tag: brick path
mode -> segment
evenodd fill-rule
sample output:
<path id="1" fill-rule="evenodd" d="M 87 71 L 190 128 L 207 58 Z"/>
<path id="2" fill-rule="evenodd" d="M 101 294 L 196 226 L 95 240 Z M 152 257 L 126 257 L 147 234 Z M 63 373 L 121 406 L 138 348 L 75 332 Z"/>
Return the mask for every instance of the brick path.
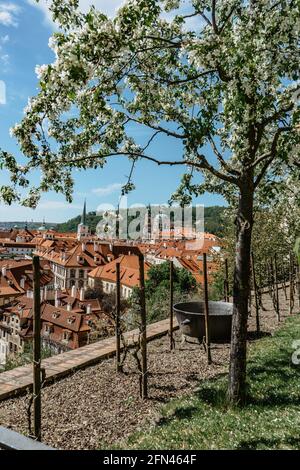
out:
<path id="1" fill-rule="evenodd" d="M 42 366 L 46 371 L 46 383 L 67 375 L 78 369 L 83 368 L 101 361 L 115 355 L 116 351 L 115 342 L 115 336 L 89 345 L 48 358 L 42 361 Z M 7 398 L 17 395 L 32 387 L 32 365 L 30 364 L 0 374 L 0 401 Z M 169 319 L 149 325 L 147 328 L 147 340 L 150 341 L 167 334 L 169 327 Z M 138 330 L 133 330 L 125 334 L 128 344 L 135 345 L 138 339 Z M 174 329 L 178 328 L 175 318 L 174 320 Z"/>

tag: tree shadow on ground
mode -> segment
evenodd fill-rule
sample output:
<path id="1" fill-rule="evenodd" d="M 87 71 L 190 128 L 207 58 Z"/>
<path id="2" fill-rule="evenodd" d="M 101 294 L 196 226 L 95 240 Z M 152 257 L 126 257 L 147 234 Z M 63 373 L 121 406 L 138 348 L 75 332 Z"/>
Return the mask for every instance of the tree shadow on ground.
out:
<path id="1" fill-rule="evenodd" d="M 278 449 L 287 448 L 287 446 L 292 447 L 290 448 L 296 449 L 294 448 L 300 449 L 300 437 L 290 437 L 292 436 L 281 439 L 269 439 L 263 438 L 255 440 L 241 441 L 239 447 L 238 445 L 237 450 L 247 450 L 270 449 Z"/>
<path id="2" fill-rule="evenodd" d="M 197 407 L 196 407 L 190 406 L 192 407 L 186 407 L 176 408 L 176 409 L 170 416 L 162 417 L 159 420 L 156 424 L 158 426 L 164 426 L 169 424 L 175 419 L 180 420 L 191 419 L 196 412 L 198 411 Z"/>
<path id="3" fill-rule="evenodd" d="M 281 407 L 291 405 L 295 406 L 300 405 L 300 387 L 298 394 L 292 393 L 287 385 L 292 380 L 296 381 L 300 379 L 300 368 L 289 363 L 290 359 L 285 352 L 280 359 L 272 359 L 265 361 L 260 365 L 254 365 L 249 362 L 248 373 L 248 380 L 249 384 L 246 405 L 253 405 L 266 408 Z M 212 406 L 226 406 L 226 385 L 224 382 L 221 387 L 215 387 L 212 380 L 209 385 L 201 387 L 196 393 L 197 397 L 206 403 Z M 260 383 L 264 379 L 263 397 L 261 392 Z"/>
<path id="4" fill-rule="evenodd" d="M 273 335 L 269 332 L 261 331 L 257 334 L 257 332 L 255 331 L 248 331 L 247 336 L 247 340 L 250 341 L 254 341 L 263 338 L 272 336 Z"/>

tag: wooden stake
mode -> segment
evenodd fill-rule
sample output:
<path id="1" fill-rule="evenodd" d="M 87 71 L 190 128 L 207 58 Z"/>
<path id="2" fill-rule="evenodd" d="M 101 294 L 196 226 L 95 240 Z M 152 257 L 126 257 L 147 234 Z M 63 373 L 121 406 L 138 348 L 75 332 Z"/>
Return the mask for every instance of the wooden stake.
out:
<path id="1" fill-rule="evenodd" d="M 209 308 L 208 289 L 208 285 L 207 264 L 207 256 L 205 252 L 203 255 L 203 260 L 204 282 L 204 296 L 205 318 L 205 342 L 207 357 L 207 364 L 211 364 L 212 360 L 211 355 L 210 341 L 209 320 Z"/>
<path id="2" fill-rule="evenodd" d="M 274 259 L 274 272 L 275 290 L 276 306 L 276 310 L 278 321 L 280 321 L 280 310 L 279 297 L 278 278 L 278 268 L 277 259 L 277 255 L 275 252 Z"/>
<path id="3" fill-rule="evenodd" d="M 172 260 L 170 263 L 170 329 L 169 333 L 170 339 L 170 348 L 171 352 L 174 349 L 175 345 L 173 331 L 173 320 L 174 312 L 173 314 L 174 294 L 174 264 Z"/>
<path id="4" fill-rule="evenodd" d="M 293 258 L 292 253 L 290 253 L 289 258 L 289 314 L 292 315 L 294 306 L 294 288 L 293 269 Z"/>
<path id="5" fill-rule="evenodd" d="M 298 302 L 298 306 L 300 309 L 300 266 L 297 262 L 296 268 L 297 272 L 297 286 Z"/>
<path id="6" fill-rule="evenodd" d="M 283 266 L 283 286 L 285 298 L 285 301 L 289 300 L 288 299 L 287 295 L 286 280 L 286 269 L 284 265 Z"/>
<path id="7" fill-rule="evenodd" d="M 258 336 L 260 332 L 260 326 L 259 309 L 259 305 L 258 292 L 256 278 L 255 267 L 254 254 L 252 251 L 251 255 L 252 269 L 253 283 L 255 299 L 256 319 L 256 332 Z"/>
<path id="8" fill-rule="evenodd" d="M 141 395 L 142 399 L 148 398 L 148 380 L 147 374 L 148 376 L 147 365 L 147 341 L 146 330 L 147 326 L 146 313 L 145 285 L 144 262 L 144 257 L 141 253 L 139 256 L 140 284 L 140 297 L 141 319 L 141 342 L 142 364 L 141 391 Z"/>
<path id="9" fill-rule="evenodd" d="M 120 262 L 116 263 L 116 315 L 115 324 L 116 346 L 116 371 L 119 372 L 122 370 L 121 363 L 121 335 L 120 328 L 121 306 L 121 290 L 120 267 Z"/>
<path id="10" fill-rule="evenodd" d="M 40 315 L 41 311 L 40 282 L 40 260 L 38 256 L 33 256 L 33 293 L 34 297 L 33 308 L 33 401 L 34 423 L 34 435 L 37 441 L 41 441 L 41 322 Z"/>
<path id="11" fill-rule="evenodd" d="M 272 300 L 273 298 L 272 281 L 272 276 L 271 267 L 271 263 L 270 265 L 267 261 L 266 266 L 267 278 L 268 288 L 268 292 L 271 298 Z"/>
<path id="12" fill-rule="evenodd" d="M 225 273 L 224 290 L 224 298 L 225 302 L 229 302 L 229 273 L 228 264 L 228 260 L 226 257 L 225 262 Z"/>

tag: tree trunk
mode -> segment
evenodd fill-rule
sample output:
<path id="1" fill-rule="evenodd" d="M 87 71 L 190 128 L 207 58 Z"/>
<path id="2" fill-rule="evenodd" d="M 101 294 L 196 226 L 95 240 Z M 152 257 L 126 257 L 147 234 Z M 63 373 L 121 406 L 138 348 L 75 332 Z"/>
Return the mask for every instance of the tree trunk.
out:
<path id="1" fill-rule="evenodd" d="M 253 177 L 245 179 L 241 185 L 239 205 L 236 221 L 237 230 L 236 235 L 236 251 L 234 277 L 233 292 L 233 311 L 232 334 L 230 360 L 228 394 L 229 402 L 236 405 L 241 405 L 245 402 L 246 392 L 246 362 L 247 340 L 248 302 L 249 301 L 250 289 L 251 253 L 251 241 L 253 222 L 253 200 L 254 194 L 253 181 Z"/>

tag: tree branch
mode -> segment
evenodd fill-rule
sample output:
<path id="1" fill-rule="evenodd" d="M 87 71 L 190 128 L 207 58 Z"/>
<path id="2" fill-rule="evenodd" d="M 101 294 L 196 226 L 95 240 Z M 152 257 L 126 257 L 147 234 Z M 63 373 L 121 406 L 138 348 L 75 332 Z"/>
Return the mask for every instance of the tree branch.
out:
<path id="1" fill-rule="evenodd" d="M 152 129 L 156 131 L 160 131 L 160 132 L 165 134 L 169 136 L 169 137 L 173 137 L 179 139 L 183 139 L 187 138 L 187 135 L 185 134 L 179 134 L 173 131 L 171 131 L 160 126 L 151 125 L 148 123 L 146 123 L 142 122 L 135 118 L 126 114 L 126 115 L 131 121 L 141 125 L 143 125 Z"/>
<path id="2" fill-rule="evenodd" d="M 214 152 L 217 157 L 219 162 L 224 169 L 229 173 L 233 175 L 240 176 L 240 172 L 230 167 L 224 159 L 223 157 L 217 148 L 216 144 L 211 136 L 209 134 L 208 139 Z"/>
<path id="3" fill-rule="evenodd" d="M 236 5 L 234 5 L 225 19 L 224 22 L 219 31 L 219 34 L 223 34 L 222 33 L 226 25 L 230 19 L 234 12 L 236 8 Z"/>
<path id="4" fill-rule="evenodd" d="M 200 162 L 191 161 L 187 160 L 175 161 L 163 161 L 142 153 L 136 152 L 112 152 L 114 153 L 102 154 L 95 154 L 77 159 L 72 162 L 67 162 L 68 164 L 73 163 L 77 163 L 89 160 L 104 159 L 112 157 L 123 156 L 127 156 L 133 158 L 138 158 L 155 163 L 159 166 L 181 166 L 183 165 L 193 167 L 202 170 L 204 169 L 226 182 L 239 186 L 239 179 L 229 175 L 222 173 L 213 167 L 202 154 L 196 154 Z"/>
<path id="5" fill-rule="evenodd" d="M 264 161 L 265 161 L 265 163 L 261 171 L 257 177 L 254 184 L 254 188 L 256 188 L 259 184 L 264 176 L 268 168 L 269 167 L 276 156 L 277 150 L 277 146 L 280 135 L 284 132 L 289 132 L 292 128 L 290 127 L 280 127 L 276 132 L 274 136 L 270 152 L 264 154 L 259 157 L 255 160 L 251 166 L 253 168 L 254 168 L 258 165 Z"/>
<path id="6" fill-rule="evenodd" d="M 212 0 L 212 26 L 214 31 L 218 36 L 219 32 L 219 31 L 216 19 L 216 0 Z"/>

